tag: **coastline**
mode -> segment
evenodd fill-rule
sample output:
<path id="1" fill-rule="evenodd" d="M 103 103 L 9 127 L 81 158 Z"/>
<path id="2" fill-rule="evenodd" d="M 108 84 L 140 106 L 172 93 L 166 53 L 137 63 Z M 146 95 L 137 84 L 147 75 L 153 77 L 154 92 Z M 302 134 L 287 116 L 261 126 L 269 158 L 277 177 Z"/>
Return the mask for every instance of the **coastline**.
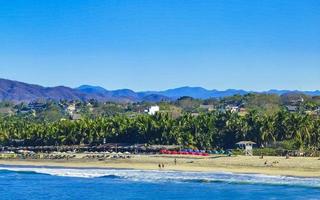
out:
<path id="1" fill-rule="evenodd" d="M 15 166 L 55 167 L 74 168 L 102 168 L 146 170 L 159 170 L 201 172 L 224 172 L 252 174 L 279 175 L 284 176 L 307 177 L 320 177 L 320 159 L 313 157 L 293 157 L 289 159 L 285 159 L 284 157 L 276 157 L 266 156 L 262 159 L 256 156 L 248 157 L 244 156 L 222 157 L 215 156 L 207 157 L 168 156 L 158 155 L 135 155 L 129 159 L 111 159 L 102 161 L 85 159 L 56 160 L 34 159 L 28 159 L 24 160 L 18 159 L 4 159 L 0 160 L 0 165 Z M 159 169 L 158 165 L 164 163 L 164 168 Z M 176 166 L 174 160 L 178 160 Z"/>

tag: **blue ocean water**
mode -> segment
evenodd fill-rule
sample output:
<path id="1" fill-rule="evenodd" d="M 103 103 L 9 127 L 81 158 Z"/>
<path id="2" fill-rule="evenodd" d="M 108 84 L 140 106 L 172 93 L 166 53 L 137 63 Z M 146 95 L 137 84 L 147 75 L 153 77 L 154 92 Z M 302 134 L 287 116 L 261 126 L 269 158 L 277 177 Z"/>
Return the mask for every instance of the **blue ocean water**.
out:
<path id="1" fill-rule="evenodd" d="M 261 200 L 268 199 L 320 199 L 320 178 L 303 178 L 279 176 L 271 176 L 252 174 L 212 173 L 186 172 L 164 171 L 150 171 L 121 169 L 94 169 L 90 168 L 84 169 L 60 168 L 34 167 L 0 166 L 0 200 L 37 200 L 42 199 L 51 200 L 80 199 L 91 200 L 100 199 L 98 200 L 110 199 L 114 200 L 119 199 L 185 199 L 257 199 Z"/>

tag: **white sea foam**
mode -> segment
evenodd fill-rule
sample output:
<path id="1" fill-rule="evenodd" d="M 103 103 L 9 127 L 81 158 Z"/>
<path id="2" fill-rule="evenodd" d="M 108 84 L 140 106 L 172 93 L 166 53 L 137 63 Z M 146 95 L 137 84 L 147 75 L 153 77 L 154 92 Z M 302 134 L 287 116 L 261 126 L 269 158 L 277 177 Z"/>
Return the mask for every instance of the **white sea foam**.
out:
<path id="1" fill-rule="evenodd" d="M 257 174 L 245 174 L 227 173 L 223 172 L 217 173 L 191 172 L 164 171 L 148 170 L 140 170 L 118 169 L 86 169 L 64 168 L 35 167 L 1 166 L 0 165 L 0 170 L 6 170 L 20 172 L 32 172 L 57 176 L 88 178 L 109 177 L 117 177 L 121 179 L 127 179 L 133 181 L 156 182 L 204 182 L 213 182 L 236 183 L 261 184 L 288 185 L 314 187 L 320 187 L 320 178 L 304 178 L 298 177 L 276 176 Z"/>

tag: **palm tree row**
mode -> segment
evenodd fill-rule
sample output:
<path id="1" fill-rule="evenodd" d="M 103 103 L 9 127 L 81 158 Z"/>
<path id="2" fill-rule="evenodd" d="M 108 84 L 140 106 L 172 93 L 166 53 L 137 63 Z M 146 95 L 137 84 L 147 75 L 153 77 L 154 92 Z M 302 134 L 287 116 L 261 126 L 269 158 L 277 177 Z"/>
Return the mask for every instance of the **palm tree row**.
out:
<path id="1" fill-rule="evenodd" d="M 220 148 L 233 148 L 236 142 L 243 140 L 250 140 L 255 142 L 260 146 L 265 146 L 277 142 L 291 141 L 297 149 L 306 148 L 319 149 L 320 145 L 320 118 L 316 116 L 281 111 L 272 115 L 260 114 L 254 111 L 250 111 L 247 115 L 241 116 L 236 113 L 226 112 L 217 112 L 203 113 L 198 116 L 194 116 L 187 114 L 175 119 L 166 114 L 157 114 L 152 116 L 146 115 L 139 115 L 134 117 L 130 117 L 122 115 L 111 117 L 101 117 L 93 119 L 87 118 L 75 121 L 68 120 L 64 120 L 56 122 L 38 122 L 33 120 L 14 117 L 10 117 L 0 118 L 0 145 L 11 145 L 12 141 L 23 140 L 23 145 L 30 146 L 61 145 L 77 145 L 81 144 L 94 145 L 102 144 L 104 141 L 109 142 L 137 144 L 137 143 L 160 144 L 177 144 L 189 147 L 195 147 L 203 149 Z"/>

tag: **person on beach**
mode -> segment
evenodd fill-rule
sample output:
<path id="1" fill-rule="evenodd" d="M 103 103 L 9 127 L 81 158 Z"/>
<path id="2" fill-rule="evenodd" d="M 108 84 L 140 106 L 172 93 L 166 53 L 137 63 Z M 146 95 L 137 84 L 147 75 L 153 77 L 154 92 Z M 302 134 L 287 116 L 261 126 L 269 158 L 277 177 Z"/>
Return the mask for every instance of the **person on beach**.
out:
<path id="1" fill-rule="evenodd" d="M 162 162 L 162 168 L 164 168 L 164 164 Z"/>
<path id="2" fill-rule="evenodd" d="M 174 162 L 175 166 L 177 163 L 177 159 L 175 157 Z"/>

